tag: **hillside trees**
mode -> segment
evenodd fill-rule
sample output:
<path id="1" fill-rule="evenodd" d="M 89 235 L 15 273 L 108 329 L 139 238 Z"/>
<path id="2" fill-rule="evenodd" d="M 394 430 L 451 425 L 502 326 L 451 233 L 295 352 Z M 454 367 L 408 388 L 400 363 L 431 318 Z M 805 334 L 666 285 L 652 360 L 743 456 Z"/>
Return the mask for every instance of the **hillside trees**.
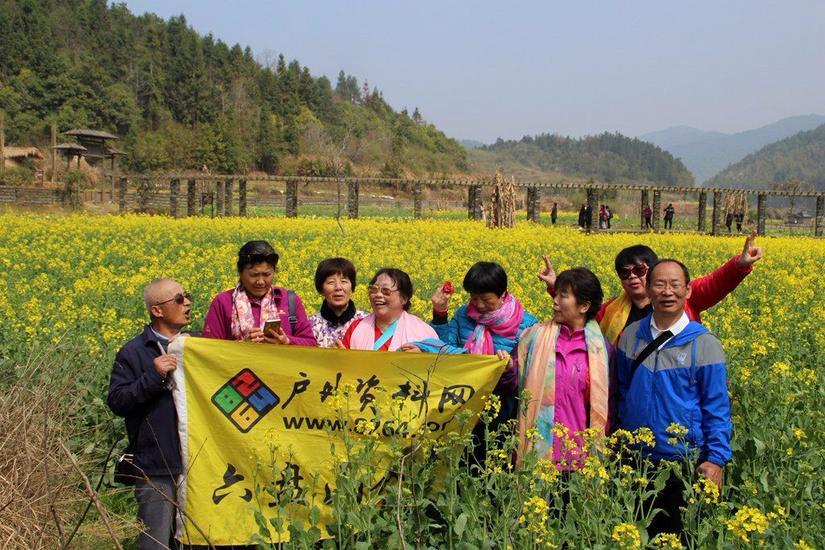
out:
<path id="1" fill-rule="evenodd" d="M 693 184 L 692 176 L 681 162 L 655 145 L 615 133 L 606 132 L 598 135 L 575 138 L 546 133 L 533 136 L 524 136 L 520 141 L 498 139 L 494 144 L 482 147 L 483 150 L 496 152 L 502 160 L 528 165 L 535 165 L 544 170 L 561 172 L 572 175 L 598 178 L 608 182 L 623 180 L 646 181 L 675 186 L 688 186 Z"/>
<path id="2" fill-rule="evenodd" d="M 446 172 L 467 170 L 466 154 L 459 144 L 427 124 L 398 135 L 397 127 L 404 116 L 394 111 L 376 89 L 341 70 L 334 89 L 328 78 L 313 76 L 309 68 L 281 55 L 261 65 L 248 47 L 230 46 L 210 35 L 202 36 L 190 27 L 183 15 L 164 20 L 152 14 L 132 15 L 124 4 L 110 4 L 105 0 L 23 0 L 0 3 L 0 109 L 6 112 L 6 138 L 8 143 L 48 145 L 48 125 L 55 121 L 62 132 L 73 127 L 94 127 L 118 134 L 129 155 L 123 162 L 129 170 L 201 169 L 205 165 L 213 172 L 260 170 L 270 173 L 291 168 L 308 149 L 302 142 L 307 116 L 318 123 L 326 141 L 337 146 L 317 149 L 312 155 L 324 156 L 326 151 L 345 151 L 344 157 L 363 171 L 378 173 L 390 157 L 392 136 L 403 135 L 394 150 L 404 152 L 397 160 L 401 172 L 422 173 L 435 167 Z"/>

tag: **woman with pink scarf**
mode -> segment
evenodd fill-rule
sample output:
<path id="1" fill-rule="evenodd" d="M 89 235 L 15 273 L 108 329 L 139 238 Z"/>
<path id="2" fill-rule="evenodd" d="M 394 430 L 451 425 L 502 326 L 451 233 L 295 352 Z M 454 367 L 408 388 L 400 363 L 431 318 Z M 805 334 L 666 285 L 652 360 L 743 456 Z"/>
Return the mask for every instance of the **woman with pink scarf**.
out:
<path id="1" fill-rule="evenodd" d="M 237 266 L 239 280 L 235 288 L 219 293 L 212 301 L 205 320 L 202 336 L 212 338 L 232 340 L 245 340 L 272 344 L 316 346 L 316 341 L 300 297 L 292 291 L 272 284 L 277 268 L 279 256 L 267 241 L 249 241 L 240 248 Z M 264 332 L 264 325 L 267 321 L 280 320 L 280 327 Z"/>
<path id="2" fill-rule="evenodd" d="M 425 322 L 408 312 L 413 292 L 413 287 L 408 274 L 397 268 L 381 268 L 374 276 L 368 286 L 368 294 L 373 312 L 365 317 L 352 322 L 344 336 L 342 341 L 336 344 L 339 348 L 381 351 L 395 351 L 404 348 L 404 344 L 414 341 L 438 338 L 436 332 Z"/>
<path id="3" fill-rule="evenodd" d="M 538 322 L 534 316 L 524 310 L 518 300 L 507 291 L 508 278 L 505 270 L 497 262 L 482 262 L 474 263 L 463 279 L 463 289 L 470 294 L 469 303 L 458 308 L 452 318 L 448 321 L 449 294 L 443 286 L 433 296 L 433 319 L 431 325 L 438 334 L 440 342 L 415 342 L 415 347 L 425 352 L 461 353 L 499 355 L 511 355 L 511 361 L 494 391 L 501 399 L 501 409 L 498 417 L 487 427 L 492 431 L 502 423 L 516 418 L 518 410 L 517 398 L 518 370 L 516 351 L 522 331 Z M 477 443 L 474 453 L 479 463 L 484 461 L 483 444 Z M 476 437 L 483 438 L 483 427 L 477 429 Z"/>

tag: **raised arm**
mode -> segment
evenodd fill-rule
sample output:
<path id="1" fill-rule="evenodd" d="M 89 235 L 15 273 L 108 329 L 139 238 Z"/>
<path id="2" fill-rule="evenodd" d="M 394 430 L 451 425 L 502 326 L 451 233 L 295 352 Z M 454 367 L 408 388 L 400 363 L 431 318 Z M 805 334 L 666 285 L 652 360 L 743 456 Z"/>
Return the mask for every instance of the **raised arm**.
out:
<path id="1" fill-rule="evenodd" d="M 539 271 L 538 278 L 545 283 L 547 291 L 551 296 L 555 296 L 555 291 L 556 273 L 547 255 L 542 255 L 544 263 L 544 268 Z"/>
<path id="2" fill-rule="evenodd" d="M 692 309 L 698 313 L 704 311 L 717 304 L 736 288 L 753 269 L 753 264 L 762 258 L 762 248 L 753 244 L 756 237 L 756 231 L 754 230 L 746 239 L 742 253 L 731 258 L 721 266 L 709 274 L 691 281 L 691 292 L 690 302 Z"/>

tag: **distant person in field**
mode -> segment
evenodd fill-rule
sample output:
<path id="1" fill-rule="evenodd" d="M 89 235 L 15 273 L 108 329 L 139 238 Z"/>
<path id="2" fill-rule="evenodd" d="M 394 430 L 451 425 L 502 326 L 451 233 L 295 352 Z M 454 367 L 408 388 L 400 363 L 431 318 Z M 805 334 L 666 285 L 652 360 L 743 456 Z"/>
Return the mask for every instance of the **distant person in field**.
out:
<path id="1" fill-rule="evenodd" d="M 192 302 L 189 294 L 173 279 L 158 279 L 144 288 L 144 301 L 150 320 L 141 333 L 123 346 L 116 355 L 111 373 L 107 402 L 110 408 L 116 415 L 124 417 L 128 438 L 126 453 L 132 455 L 131 461 L 134 465 L 135 496 L 138 504 L 137 516 L 144 526 L 139 538 L 139 549 L 148 549 L 176 547 L 172 541 L 175 523 L 175 501 L 177 493 L 177 476 L 183 473 L 178 432 L 177 415 L 172 396 L 171 374 L 178 366 L 176 356 L 168 353 L 168 346 L 189 322 Z"/>
<path id="2" fill-rule="evenodd" d="M 607 229 L 611 229 L 611 222 L 613 215 L 612 211 L 608 205 L 605 206 L 606 213 L 607 225 Z"/>
<path id="3" fill-rule="evenodd" d="M 579 211 L 578 218 L 578 225 L 581 230 L 585 229 L 586 222 L 587 208 L 583 203 Z"/>
<path id="4" fill-rule="evenodd" d="M 737 231 L 739 233 L 743 232 L 742 231 L 742 227 L 744 220 L 744 212 L 740 212 L 735 215 L 735 219 Z"/>
<path id="5" fill-rule="evenodd" d="M 356 270 L 354 264 L 348 259 L 338 257 L 322 260 L 317 266 L 314 279 L 316 289 L 323 297 L 319 312 L 309 317 L 315 339 L 320 347 L 333 347 L 336 341 L 341 340 L 350 324 L 355 320 L 365 317 L 367 313 L 357 309 L 351 298 L 356 284 Z"/>
<path id="6" fill-rule="evenodd" d="M 550 213 L 551 223 L 553 225 L 555 225 L 557 221 L 558 213 L 558 207 L 556 202 L 554 202 Z"/>
<path id="7" fill-rule="evenodd" d="M 424 321 L 409 312 L 413 295 L 413 286 L 408 273 L 396 268 L 383 268 L 378 270 L 369 283 L 367 290 L 373 312 L 362 318 L 352 321 L 342 339 L 335 344 L 336 348 L 379 351 L 396 351 L 411 342 L 438 338 L 436 332 Z M 418 351 L 409 348 L 405 348 L 400 351 Z"/>
<path id="8" fill-rule="evenodd" d="M 725 220 L 725 224 L 730 235 L 731 231 L 732 225 L 734 218 L 734 214 L 732 211 L 728 211 L 726 214 Z"/>
<path id="9" fill-rule="evenodd" d="M 672 229 L 673 220 L 675 213 L 675 209 L 670 202 L 664 210 L 664 225 L 665 229 Z"/>
<path id="10" fill-rule="evenodd" d="M 599 225 L 600 229 L 607 229 L 607 211 L 605 205 L 600 205 L 599 212 Z"/>
<path id="11" fill-rule="evenodd" d="M 518 347 L 519 390 L 529 390 L 530 400 L 523 404 L 524 414 L 519 415 L 519 437 L 518 454 L 521 459 L 530 451 L 535 451 L 539 458 L 553 461 L 560 470 L 580 469 L 587 454 L 580 432 L 592 428 L 604 435 L 609 427 L 610 363 L 610 345 L 604 337 L 595 318 L 603 298 L 603 292 L 598 278 L 586 268 L 574 268 L 561 272 L 557 278 L 552 319 L 525 329 Z M 532 428 L 538 429 L 538 440 L 527 435 Z M 564 434 L 554 433 L 559 427 L 564 427 Z"/>
<path id="12" fill-rule="evenodd" d="M 235 287 L 220 293 L 213 298 L 205 320 L 202 336 L 212 338 L 231 340 L 246 340 L 254 342 L 287 345 L 316 346 L 316 341 L 301 299 L 295 292 L 273 284 L 279 260 L 279 256 L 267 241 L 257 240 L 245 243 L 238 252 L 237 268 L 239 279 Z M 280 320 L 280 327 L 263 333 L 266 320 Z"/>
<path id="13" fill-rule="evenodd" d="M 643 318 L 653 311 L 646 287 L 646 277 L 650 267 L 658 261 L 658 257 L 652 249 L 641 244 L 622 249 L 615 258 L 614 266 L 623 288 L 622 294 L 609 300 L 603 304 L 596 317 L 600 324 L 602 331 L 611 343 L 616 343 L 625 327 Z M 760 260 L 763 254 L 762 248 L 754 245 L 757 232 L 753 231 L 746 239 L 742 252 L 731 258 L 721 266 L 709 274 L 692 281 L 691 286 L 692 291 L 685 305 L 685 312 L 691 320 L 701 322 L 701 312 L 713 307 L 736 288 L 752 270 L 754 263 Z M 539 273 L 539 277 L 547 286 L 548 293 L 555 295 L 555 272 L 549 259 L 545 259 L 545 268 Z"/>
<path id="14" fill-rule="evenodd" d="M 438 335 L 438 341 L 414 344 L 425 352 L 460 353 L 495 355 L 510 361 L 493 392 L 502 400 L 498 416 L 486 427 L 493 432 L 502 424 L 517 417 L 518 405 L 516 392 L 518 367 L 515 351 L 523 331 L 538 322 L 535 316 L 525 311 L 518 299 L 508 291 L 508 275 L 499 263 L 480 261 L 470 267 L 463 280 L 463 287 L 470 297 L 468 303 L 458 307 L 450 320 L 449 315 L 449 302 L 453 293 L 452 284 L 446 281 L 432 296 L 433 311 L 431 325 Z M 474 455 L 477 465 L 485 464 L 484 425 L 478 425 L 473 433 Z"/>
<path id="15" fill-rule="evenodd" d="M 645 221 L 645 229 L 652 229 L 652 210 L 649 204 L 644 207 L 643 213 Z"/>
<path id="16" fill-rule="evenodd" d="M 689 463 L 689 467 L 721 488 L 723 468 L 732 456 L 730 441 L 732 429 L 726 370 L 726 358 L 720 341 L 701 324 L 690 320 L 686 308 L 693 289 L 687 268 L 680 262 L 668 258 L 652 265 L 647 274 L 646 284 L 653 312 L 628 326 L 620 338 L 616 352 L 616 373 L 618 385 L 618 428 L 633 431 L 646 426 L 652 430 L 656 445 L 640 444 L 642 453 L 657 464 L 663 460 Z M 686 482 L 673 472 L 662 490 L 657 492 L 647 506 L 662 509 L 653 518 L 647 532 L 652 536 L 664 532 L 681 533 L 683 529 L 680 508 L 686 505 L 683 494 Z M 651 479 L 657 475 L 653 472 L 647 476 Z"/>

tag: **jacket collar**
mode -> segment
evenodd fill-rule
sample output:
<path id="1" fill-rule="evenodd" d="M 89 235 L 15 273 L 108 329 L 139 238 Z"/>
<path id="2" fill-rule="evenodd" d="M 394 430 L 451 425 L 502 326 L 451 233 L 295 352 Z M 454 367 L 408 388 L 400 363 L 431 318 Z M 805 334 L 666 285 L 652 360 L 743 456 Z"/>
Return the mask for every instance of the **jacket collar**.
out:
<path id="1" fill-rule="evenodd" d="M 701 335 L 709 332 L 705 326 L 695 321 L 690 321 L 687 326 L 680 333 L 676 335 L 664 344 L 663 348 L 682 345 L 691 342 Z M 652 313 L 647 316 L 638 322 L 638 327 L 636 331 L 636 337 L 646 342 L 651 342 L 653 339 L 651 329 Z"/>
<path id="2" fill-rule="evenodd" d="M 143 345 L 150 345 L 156 348 L 159 343 L 165 346 L 167 346 L 169 342 L 167 339 L 160 340 L 152 328 L 151 324 L 145 324 L 143 332 L 141 335 Z M 188 330 L 182 329 L 179 334 L 187 334 L 190 332 Z"/>

